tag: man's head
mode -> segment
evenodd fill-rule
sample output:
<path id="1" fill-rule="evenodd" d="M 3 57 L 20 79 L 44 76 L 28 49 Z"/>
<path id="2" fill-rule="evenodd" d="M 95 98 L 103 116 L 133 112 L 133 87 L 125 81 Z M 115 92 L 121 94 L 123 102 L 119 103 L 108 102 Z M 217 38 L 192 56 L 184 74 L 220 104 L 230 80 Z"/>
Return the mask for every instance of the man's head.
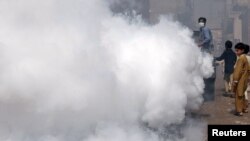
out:
<path id="1" fill-rule="evenodd" d="M 235 52 L 237 56 L 239 56 L 243 54 L 244 54 L 245 50 L 245 45 L 242 43 L 237 43 L 235 46 Z"/>
<path id="2" fill-rule="evenodd" d="M 225 42 L 225 47 L 228 48 L 232 48 L 232 42 L 228 40 L 228 41 Z"/>
<path id="3" fill-rule="evenodd" d="M 205 26 L 207 21 L 205 17 L 200 17 L 198 20 L 199 25 L 200 27 L 204 27 Z"/>
<path id="4" fill-rule="evenodd" d="M 245 44 L 245 47 L 244 54 L 248 54 L 249 50 L 249 45 L 247 44 Z"/>

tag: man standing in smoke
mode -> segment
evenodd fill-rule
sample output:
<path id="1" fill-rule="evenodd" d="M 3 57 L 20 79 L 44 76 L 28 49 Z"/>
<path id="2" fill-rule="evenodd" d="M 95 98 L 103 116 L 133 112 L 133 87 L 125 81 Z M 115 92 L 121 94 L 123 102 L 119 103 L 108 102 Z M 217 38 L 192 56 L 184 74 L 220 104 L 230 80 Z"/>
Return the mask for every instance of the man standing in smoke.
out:
<path id="1" fill-rule="evenodd" d="M 212 49 L 212 34 L 210 29 L 206 26 L 206 22 L 207 22 L 206 18 L 202 17 L 201 16 L 198 20 L 198 21 L 200 28 L 199 43 L 199 45 L 197 46 L 201 47 L 202 52 L 204 52 L 211 53 Z"/>
<path id="2" fill-rule="evenodd" d="M 206 26 L 206 22 L 207 22 L 206 18 L 202 17 L 201 16 L 198 20 L 199 25 L 200 29 L 199 30 L 198 45 L 201 49 L 202 52 L 212 54 L 212 34 L 210 29 Z M 204 101 L 212 101 L 214 100 L 215 86 L 216 73 L 215 64 L 215 60 L 213 64 L 214 68 L 214 72 L 213 75 L 209 78 L 204 79 L 205 84 L 204 93 L 203 95 Z"/>

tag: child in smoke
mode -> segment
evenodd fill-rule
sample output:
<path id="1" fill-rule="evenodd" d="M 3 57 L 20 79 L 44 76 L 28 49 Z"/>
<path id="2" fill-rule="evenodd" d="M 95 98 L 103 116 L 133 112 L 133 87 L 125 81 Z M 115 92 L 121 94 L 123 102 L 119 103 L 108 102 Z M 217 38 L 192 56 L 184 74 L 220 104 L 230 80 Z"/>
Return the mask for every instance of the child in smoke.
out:
<path id="1" fill-rule="evenodd" d="M 244 54 L 246 46 L 242 43 L 238 43 L 235 47 L 235 51 L 238 58 L 233 74 L 233 91 L 235 94 L 235 103 L 236 111 L 235 115 L 238 116 L 243 116 L 243 112 L 245 113 L 247 112 L 247 108 L 245 102 L 245 96 L 244 94 L 247 89 L 248 80 L 249 74 L 249 64 L 246 55 Z"/>
<path id="2" fill-rule="evenodd" d="M 224 72 L 225 88 L 225 92 L 224 96 L 229 96 L 229 93 L 231 90 L 232 75 L 234 68 L 235 62 L 236 64 L 237 57 L 233 50 L 231 49 L 232 47 L 232 42 L 230 41 L 226 41 L 225 44 L 225 50 L 220 57 L 214 58 L 217 60 L 215 61 L 220 61 L 224 60 Z"/>

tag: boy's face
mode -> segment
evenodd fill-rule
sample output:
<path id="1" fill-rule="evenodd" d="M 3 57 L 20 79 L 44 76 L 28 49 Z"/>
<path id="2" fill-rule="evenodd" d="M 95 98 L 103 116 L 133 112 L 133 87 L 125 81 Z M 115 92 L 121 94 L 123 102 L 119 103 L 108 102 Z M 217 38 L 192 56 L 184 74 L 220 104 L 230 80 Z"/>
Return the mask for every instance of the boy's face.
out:
<path id="1" fill-rule="evenodd" d="M 235 52 L 237 56 L 239 56 L 244 53 L 244 49 L 235 49 Z"/>

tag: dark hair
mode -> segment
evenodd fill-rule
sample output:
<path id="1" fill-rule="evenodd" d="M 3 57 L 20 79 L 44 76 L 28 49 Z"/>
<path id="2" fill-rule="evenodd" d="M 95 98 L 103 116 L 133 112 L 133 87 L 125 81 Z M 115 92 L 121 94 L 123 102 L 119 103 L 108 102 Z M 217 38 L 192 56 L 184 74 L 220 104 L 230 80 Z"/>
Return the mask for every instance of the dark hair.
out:
<path id="1" fill-rule="evenodd" d="M 248 54 L 249 50 L 249 45 L 247 44 L 245 44 L 245 48 L 244 53 L 247 54 Z"/>
<path id="2" fill-rule="evenodd" d="M 232 44 L 233 45 L 231 41 L 229 41 L 229 40 L 225 42 L 225 47 L 228 48 L 232 48 Z"/>
<path id="3" fill-rule="evenodd" d="M 198 22 L 202 22 L 206 23 L 207 19 L 204 17 L 200 17 L 198 20 Z"/>
<path id="4" fill-rule="evenodd" d="M 235 49 L 238 49 L 245 50 L 245 45 L 242 43 L 238 43 L 235 45 Z"/>

